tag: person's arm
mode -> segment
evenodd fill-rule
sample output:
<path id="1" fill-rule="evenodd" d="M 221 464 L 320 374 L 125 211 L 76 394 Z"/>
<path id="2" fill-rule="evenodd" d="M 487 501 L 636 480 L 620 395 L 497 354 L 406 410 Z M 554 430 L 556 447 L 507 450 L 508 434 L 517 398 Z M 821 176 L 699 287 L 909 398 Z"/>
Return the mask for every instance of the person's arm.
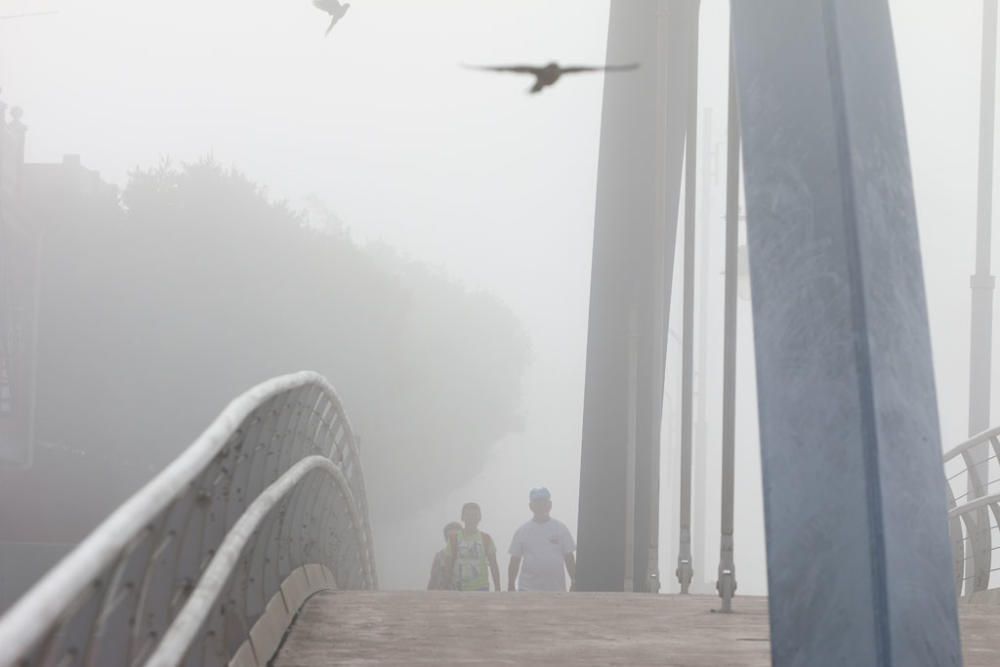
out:
<path id="1" fill-rule="evenodd" d="M 508 569 L 508 591 L 512 592 L 516 590 L 515 586 L 520 567 L 521 559 L 519 556 L 511 556 L 511 557 Z"/>
<path id="2" fill-rule="evenodd" d="M 444 576 L 446 577 L 447 587 L 451 589 L 454 578 L 455 563 L 457 556 L 457 538 L 452 538 L 449 542 L 447 550 L 447 555 L 445 563 Z"/>
<path id="3" fill-rule="evenodd" d="M 575 591 L 576 583 L 576 565 L 574 553 L 576 548 L 575 543 L 568 529 L 563 524 L 561 538 L 562 548 L 566 570 L 570 578 L 570 591 Z"/>
<path id="4" fill-rule="evenodd" d="M 500 592 L 502 591 L 499 568 L 495 550 L 489 554 L 489 565 L 492 576 L 495 591 Z"/>
<path id="5" fill-rule="evenodd" d="M 427 590 L 438 590 L 440 587 L 439 578 L 440 562 L 440 555 L 436 554 L 432 564 L 432 568 L 427 588 Z"/>
<path id="6" fill-rule="evenodd" d="M 570 578 L 570 591 L 575 591 L 576 562 L 575 561 L 574 553 L 571 552 L 564 555 L 565 566 Z"/>

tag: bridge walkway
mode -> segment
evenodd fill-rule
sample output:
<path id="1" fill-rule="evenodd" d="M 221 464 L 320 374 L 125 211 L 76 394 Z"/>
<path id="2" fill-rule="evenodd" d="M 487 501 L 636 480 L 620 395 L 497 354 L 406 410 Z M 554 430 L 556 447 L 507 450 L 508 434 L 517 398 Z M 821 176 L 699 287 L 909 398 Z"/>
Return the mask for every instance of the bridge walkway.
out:
<path id="1" fill-rule="evenodd" d="M 692 667 L 770 667 L 770 651 L 766 597 L 739 597 L 738 612 L 730 615 L 711 613 L 719 603 L 715 596 L 693 596 L 626 594 L 519 594 L 427 592 L 324 592 L 313 597 L 301 610 L 273 664 L 277 667 L 313 667 L 333 665 L 662 665 Z M 994 667 L 1000 664 L 1000 606 L 961 605 L 961 615 L 966 667 Z"/>

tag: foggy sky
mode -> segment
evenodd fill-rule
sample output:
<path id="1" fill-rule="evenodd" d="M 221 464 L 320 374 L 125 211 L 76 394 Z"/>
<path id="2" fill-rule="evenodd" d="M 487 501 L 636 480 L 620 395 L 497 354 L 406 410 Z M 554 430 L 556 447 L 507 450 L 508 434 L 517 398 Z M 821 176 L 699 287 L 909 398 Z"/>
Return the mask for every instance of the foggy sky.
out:
<path id="1" fill-rule="evenodd" d="M 168 157 L 187 162 L 210 153 L 295 204 L 311 193 L 320 196 L 360 241 L 380 240 L 477 288 L 496 294 L 516 312 L 532 341 L 532 364 L 524 383 L 524 430 L 497 444 L 492 464 L 475 479 L 457 480 L 452 497 L 407 526 L 384 526 L 376 536 L 383 586 L 419 586 L 444 522 L 454 518 L 465 499 L 482 503 L 485 527 L 504 550 L 516 525 L 527 518 L 527 489 L 544 483 L 554 491 L 554 514 L 575 529 L 589 280 L 602 84 L 601 76 L 569 78 L 538 96 L 524 95 L 529 80 L 462 70 L 458 63 L 532 62 L 601 63 L 604 57 L 609 2 L 584 0 L 359 0 L 326 40 L 326 18 L 306 0 L 177 0 L 169 3 L 132 0 L 8 0 L 0 3 L 0 13 L 59 9 L 59 15 L 0 22 L 0 80 L 5 101 L 25 107 L 29 161 L 58 161 L 64 153 L 75 153 L 112 183 L 123 184 L 129 169 Z M 944 444 L 948 448 L 966 436 L 969 282 L 973 259 L 981 4 L 894 0 L 893 12 L 925 265 Z M 764 592 L 763 532 L 748 303 L 741 301 L 736 558 L 740 593 Z M 707 221 L 711 228 L 709 367 L 710 421 L 708 563 L 699 572 L 714 572 L 717 563 L 718 425 L 721 392 L 722 178 L 718 179 Z M 713 142 L 724 141 L 728 9 L 724 0 L 702 0 L 700 106 L 713 109 Z M 671 582 L 675 556 L 668 484 L 664 484 L 660 579 Z M 677 398 L 678 351 L 669 349 L 667 392 Z M 671 327 L 680 332 L 679 297 L 675 296 Z M 665 411 L 665 435 L 675 429 L 669 403 Z M 715 168 L 720 177 L 725 167 L 721 148 Z"/>

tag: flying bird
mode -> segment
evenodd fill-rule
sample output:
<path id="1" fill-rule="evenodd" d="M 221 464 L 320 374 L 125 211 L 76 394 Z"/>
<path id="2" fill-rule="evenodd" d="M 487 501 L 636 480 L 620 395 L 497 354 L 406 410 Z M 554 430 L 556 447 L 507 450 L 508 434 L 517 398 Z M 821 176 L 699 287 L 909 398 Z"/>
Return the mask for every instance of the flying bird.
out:
<path id="1" fill-rule="evenodd" d="M 635 63 L 623 65 L 599 66 L 581 66 L 561 67 L 557 62 L 551 62 L 544 66 L 517 65 L 509 66 L 475 66 L 465 65 L 466 68 L 498 72 L 505 72 L 523 74 L 529 74 L 535 77 L 535 83 L 528 93 L 535 94 L 541 91 L 546 87 L 554 85 L 563 75 L 577 73 L 603 71 L 624 71 L 637 69 L 639 65 Z"/>
<path id="2" fill-rule="evenodd" d="M 325 12 L 331 16 L 331 21 L 324 35 L 328 35 L 333 28 L 344 16 L 351 5 L 348 3 L 341 4 L 338 0 L 312 0 L 315 7 Z"/>

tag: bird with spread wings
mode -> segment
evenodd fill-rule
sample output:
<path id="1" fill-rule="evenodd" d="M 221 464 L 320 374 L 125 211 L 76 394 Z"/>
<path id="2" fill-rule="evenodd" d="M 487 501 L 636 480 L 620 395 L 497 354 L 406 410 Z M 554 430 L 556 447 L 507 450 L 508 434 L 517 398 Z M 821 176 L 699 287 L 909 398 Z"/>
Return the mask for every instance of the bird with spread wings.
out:
<path id="1" fill-rule="evenodd" d="M 604 71 L 625 71 L 637 69 L 639 64 L 635 63 L 623 65 L 597 66 L 575 66 L 563 67 L 554 61 L 544 66 L 519 65 L 501 66 L 474 66 L 466 65 L 467 68 L 489 71 L 528 74 L 535 77 L 535 82 L 528 92 L 534 94 L 541 92 L 544 88 L 554 85 L 563 75 L 577 73 Z"/>
<path id="2" fill-rule="evenodd" d="M 325 12 L 331 16 L 331 21 L 325 33 L 327 36 L 333 28 L 344 16 L 350 7 L 349 3 L 342 4 L 339 0 L 312 0 L 315 7 Z"/>

